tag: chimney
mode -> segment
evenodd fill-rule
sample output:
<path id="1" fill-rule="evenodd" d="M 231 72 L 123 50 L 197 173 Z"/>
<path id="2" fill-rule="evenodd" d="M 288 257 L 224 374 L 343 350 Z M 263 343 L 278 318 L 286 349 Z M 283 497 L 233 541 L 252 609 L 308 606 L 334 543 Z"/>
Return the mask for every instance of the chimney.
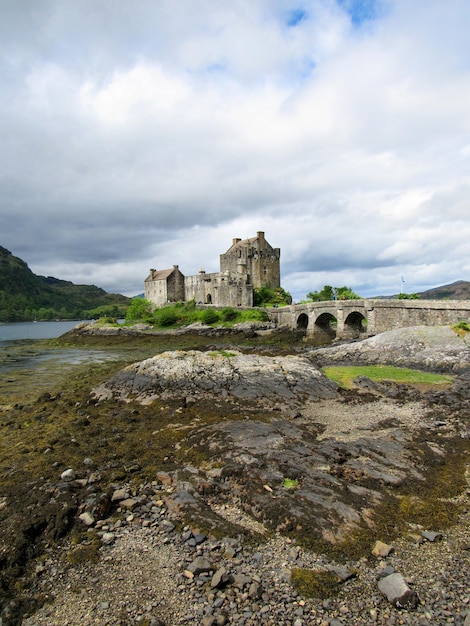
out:
<path id="1" fill-rule="evenodd" d="M 258 230 L 257 235 L 259 241 L 260 247 L 265 245 L 265 234 L 263 231 L 259 231 Z"/>
<path id="2" fill-rule="evenodd" d="M 232 241 L 232 245 L 234 245 L 241 241 L 241 239 L 239 238 L 233 238 Z"/>

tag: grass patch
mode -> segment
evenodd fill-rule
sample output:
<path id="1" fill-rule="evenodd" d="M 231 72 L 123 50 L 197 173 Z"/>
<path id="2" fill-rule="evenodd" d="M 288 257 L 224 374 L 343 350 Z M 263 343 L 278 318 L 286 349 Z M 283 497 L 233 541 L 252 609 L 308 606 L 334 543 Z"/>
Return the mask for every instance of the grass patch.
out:
<path id="1" fill-rule="evenodd" d="M 283 482 L 283 487 L 287 489 L 294 489 L 298 487 L 299 485 L 299 481 L 295 479 L 285 478 Z"/>
<path id="2" fill-rule="evenodd" d="M 354 387 L 354 380 L 361 376 L 366 377 L 373 381 L 378 382 L 389 380 L 397 383 L 412 384 L 432 384 L 439 385 L 453 383 L 453 376 L 443 375 L 406 368 L 383 365 L 371 365 L 369 366 L 334 366 L 324 368 L 324 372 L 327 377 L 335 382 L 340 386 L 344 388 L 350 389 Z"/>
<path id="3" fill-rule="evenodd" d="M 236 356 L 238 356 L 234 353 L 226 350 L 221 350 L 219 351 L 211 351 L 207 353 L 209 357 L 210 356 L 214 358 L 223 357 L 228 358 L 232 358 Z"/>

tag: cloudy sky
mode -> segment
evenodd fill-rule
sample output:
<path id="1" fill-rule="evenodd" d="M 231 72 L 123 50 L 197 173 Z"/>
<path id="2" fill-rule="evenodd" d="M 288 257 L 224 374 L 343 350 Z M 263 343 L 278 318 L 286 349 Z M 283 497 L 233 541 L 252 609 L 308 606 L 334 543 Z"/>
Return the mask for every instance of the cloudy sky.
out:
<path id="1" fill-rule="evenodd" d="M 297 300 L 325 285 L 349 286 L 362 296 L 399 293 L 404 278 L 404 290 L 410 293 L 470 277 L 470 4 L 469 0 L 120 0 L 0 0 L 0 244 L 27 262 L 32 271 L 129 295 L 141 293 L 149 268 L 164 269 L 178 263 L 184 274 L 219 270 L 219 254 L 229 249 L 233 237 L 249 238 L 261 229 L 272 246 L 281 248 L 282 284 Z"/>

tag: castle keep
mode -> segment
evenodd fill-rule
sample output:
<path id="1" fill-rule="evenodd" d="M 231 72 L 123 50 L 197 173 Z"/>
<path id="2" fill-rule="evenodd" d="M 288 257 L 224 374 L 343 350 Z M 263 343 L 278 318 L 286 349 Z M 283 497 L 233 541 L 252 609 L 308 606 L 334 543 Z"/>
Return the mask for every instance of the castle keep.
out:
<path id="1" fill-rule="evenodd" d="M 145 298 L 157 306 L 162 306 L 170 302 L 195 300 L 197 303 L 210 304 L 217 306 L 253 306 L 253 290 L 262 287 L 280 288 L 280 249 L 272 247 L 266 240 L 263 232 L 259 231 L 255 237 L 243 240 L 235 238 L 226 253 L 220 255 L 220 272 L 210 274 L 201 269 L 198 275 L 184 276 L 179 269 L 178 265 L 174 265 L 172 269 L 162 270 L 151 269 L 144 283 Z"/>

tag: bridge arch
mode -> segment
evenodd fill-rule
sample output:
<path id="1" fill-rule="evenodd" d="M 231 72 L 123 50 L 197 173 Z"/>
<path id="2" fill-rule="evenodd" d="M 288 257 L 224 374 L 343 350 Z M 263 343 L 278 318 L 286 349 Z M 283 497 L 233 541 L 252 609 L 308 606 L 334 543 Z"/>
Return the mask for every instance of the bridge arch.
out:
<path id="1" fill-rule="evenodd" d="M 300 330 L 305 330 L 308 328 L 309 322 L 309 318 L 307 314 L 306 313 L 302 313 L 298 316 L 297 321 L 297 329 Z"/>
<path id="2" fill-rule="evenodd" d="M 328 312 L 322 312 L 315 320 L 315 334 L 321 334 L 326 335 L 329 337 L 335 337 L 337 330 L 337 318 L 332 314 Z"/>
<path id="3" fill-rule="evenodd" d="M 366 333 L 367 329 L 367 318 L 361 312 L 357 311 L 353 311 L 348 314 L 344 321 L 343 337 L 348 338 L 357 338 Z"/>

